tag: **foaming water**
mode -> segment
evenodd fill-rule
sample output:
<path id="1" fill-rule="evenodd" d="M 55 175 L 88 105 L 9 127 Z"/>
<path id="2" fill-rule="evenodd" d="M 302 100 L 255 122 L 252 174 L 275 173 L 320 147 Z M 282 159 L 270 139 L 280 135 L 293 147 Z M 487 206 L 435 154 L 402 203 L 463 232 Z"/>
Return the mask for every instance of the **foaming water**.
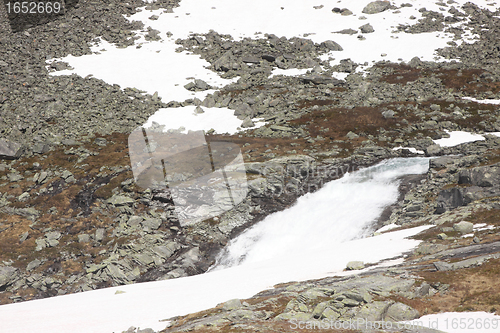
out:
<path id="1" fill-rule="evenodd" d="M 238 265 L 243 265 L 275 258 L 299 256 L 304 252 L 313 253 L 317 251 L 327 251 L 329 245 L 341 243 L 354 239 L 367 236 L 370 224 L 379 217 L 385 207 L 395 202 L 398 196 L 399 177 L 410 174 L 422 174 L 428 171 L 429 158 L 398 158 L 384 161 L 371 167 L 347 174 L 342 178 L 328 183 L 315 193 L 309 193 L 299 198 L 295 205 L 283 211 L 272 214 L 246 231 L 230 242 L 217 258 L 217 262 L 212 269 L 216 270 Z"/>

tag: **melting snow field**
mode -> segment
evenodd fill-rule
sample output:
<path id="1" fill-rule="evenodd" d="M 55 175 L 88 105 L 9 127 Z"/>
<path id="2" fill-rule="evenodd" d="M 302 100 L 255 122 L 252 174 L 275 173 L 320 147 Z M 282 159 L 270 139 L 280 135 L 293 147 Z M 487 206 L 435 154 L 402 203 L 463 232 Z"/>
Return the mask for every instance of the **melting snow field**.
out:
<path id="1" fill-rule="evenodd" d="M 476 134 L 463 131 L 446 131 L 450 137 L 441 139 L 433 140 L 435 144 L 437 144 L 443 147 L 452 147 L 464 143 L 478 141 L 485 140 L 484 135 Z M 500 132 L 491 132 L 486 134 L 500 136 Z"/>
<path id="2" fill-rule="evenodd" d="M 393 159 L 385 161 L 375 166 L 351 173 L 338 180 L 330 182 L 320 190 L 314 193 L 309 193 L 299 198 L 296 204 L 289 209 L 271 215 L 243 233 L 231 242 L 223 256 L 218 267 L 229 267 L 240 264 L 245 265 L 253 263 L 271 260 L 279 262 L 302 257 L 306 259 L 322 253 L 337 253 L 339 244 L 369 235 L 370 230 L 370 223 L 378 218 L 386 206 L 396 202 L 398 195 L 398 184 L 396 179 L 406 174 L 422 174 L 428 170 L 429 158 L 415 158 L 411 159 Z"/>
<path id="3" fill-rule="evenodd" d="M 351 174 L 315 193 L 304 196 L 291 209 L 273 215 L 232 243 L 226 259 L 221 258 L 221 265 L 230 268 L 214 270 L 206 274 L 170 280 L 129 285 L 0 306 L 0 332 L 75 333 L 100 333 L 121 332 L 132 325 L 144 328 L 163 329 L 167 324 L 164 319 L 206 309 L 233 298 L 245 298 L 281 282 L 319 278 L 331 275 L 352 274 L 343 271 L 347 262 L 353 260 L 375 263 L 398 256 L 414 248 L 420 242 L 406 238 L 429 228 L 425 226 L 364 238 L 368 225 L 381 211 L 384 206 L 394 201 L 397 195 L 396 179 L 399 174 L 425 172 L 423 158 L 410 165 Z M 322 55 L 332 66 L 347 58 L 369 65 L 379 60 L 407 61 L 416 56 L 423 60 L 444 60 L 436 57 L 435 50 L 446 46 L 453 36 L 440 32 L 409 34 L 395 31 L 398 24 L 414 24 L 422 15 L 418 10 L 422 7 L 448 15 L 436 2 L 428 0 L 396 0 L 391 2 L 398 7 L 404 2 L 414 5 L 371 15 L 360 13 L 371 0 L 320 0 L 316 2 L 275 0 L 183 0 L 173 13 L 143 10 L 128 19 L 142 21 L 147 26 L 160 31 L 161 41 L 145 41 L 143 30 L 136 46 L 120 49 L 104 41 L 92 48 L 94 54 L 78 57 L 70 56 L 55 60 L 68 62 L 74 69 L 55 72 L 51 75 L 91 75 L 108 83 L 137 88 L 151 94 L 157 93 L 164 102 L 203 98 L 214 90 L 191 92 L 183 87 L 196 77 L 217 88 L 235 81 L 221 78 L 207 68 L 210 63 L 186 52 L 175 53 L 177 38 L 186 38 L 192 33 L 207 33 L 211 29 L 221 34 L 231 34 L 234 39 L 248 38 L 265 38 L 265 33 L 288 37 L 307 37 L 317 43 L 333 39 L 345 50 Z M 170 128 L 200 129 L 234 133 L 242 123 L 227 109 L 206 109 L 205 114 L 195 114 L 192 107 L 159 110 L 148 122 L 155 121 Z M 482 139 L 475 135 L 451 132 L 449 138 L 435 141 L 444 146 Z M 334 33 L 343 29 L 357 29 L 368 22 L 374 27 L 375 33 L 364 34 L 365 40 L 359 40 L 357 36 Z M 438 318 L 443 323 L 457 314 L 441 314 L 423 317 L 431 321 Z M 331 13 L 334 7 L 348 7 L 354 14 L 347 16 Z M 272 75 L 297 75 L 304 72 L 297 70 L 284 72 L 276 70 Z M 461 42 L 471 43 L 476 37 L 469 31 Z M 438 327 L 448 332 L 463 332 L 452 327 L 451 325 Z M 485 9 L 492 1 L 472 1 Z M 490 314 L 460 314 L 484 319 Z M 454 6 L 458 8 L 467 0 L 456 0 Z M 148 19 L 157 14 L 158 20 Z"/>
<path id="4" fill-rule="evenodd" d="M 250 231 L 252 243 L 246 242 L 248 257 L 243 264 L 195 276 L 162 281 L 135 284 L 0 306 L 1 332 L 74 333 L 100 333 L 121 332 L 132 325 L 144 328 L 163 329 L 168 323 L 161 320 L 206 309 L 233 298 L 247 298 L 278 283 L 320 278 L 327 276 L 353 274 L 343 271 L 349 261 L 358 260 L 368 263 L 375 263 L 397 257 L 418 245 L 419 241 L 406 239 L 430 227 L 424 226 L 364 238 L 367 224 L 381 213 L 384 206 L 395 201 L 397 197 L 397 178 L 405 174 L 427 172 L 428 158 L 410 158 L 385 161 L 376 166 L 355 172 L 328 184 L 316 192 L 302 197 L 296 205 L 284 211 L 269 216 Z M 233 251 L 230 246 L 231 255 L 236 258 L 242 253 L 240 249 Z M 398 262 L 390 261 L 381 265 L 394 264 Z M 244 234 L 235 242 L 248 237 Z M 344 190 L 350 195 L 341 195 Z"/>
<path id="5" fill-rule="evenodd" d="M 446 16 L 452 15 L 445 11 L 441 11 L 439 5 L 430 0 L 396 0 L 391 3 L 399 8 L 404 3 L 410 3 L 414 6 L 388 10 L 377 14 L 363 14 L 362 10 L 371 0 L 324 0 L 313 3 L 306 1 L 264 0 L 191 0 L 182 2 L 172 13 L 165 13 L 163 9 L 155 10 L 143 10 L 129 17 L 130 21 L 143 21 L 145 30 L 137 33 L 142 37 L 135 42 L 139 49 L 133 46 L 122 49 L 103 41 L 91 48 L 94 54 L 78 57 L 70 56 L 60 59 L 51 59 L 69 63 L 74 69 L 55 72 L 51 75 L 67 75 L 75 73 L 83 77 L 90 75 L 112 84 L 119 84 L 122 88 L 134 87 L 152 94 L 157 93 L 163 102 L 180 101 L 195 97 L 201 99 L 215 90 L 192 92 L 183 87 L 194 79 L 202 79 L 212 86 L 219 87 L 235 81 L 220 78 L 217 74 L 207 68 L 210 64 L 198 56 L 183 52 L 177 53 L 175 39 L 188 37 L 194 33 L 208 33 L 211 29 L 221 34 L 229 34 L 236 40 L 244 38 L 265 38 L 266 33 L 288 37 L 306 37 L 317 43 L 332 39 L 343 47 L 343 51 L 331 52 L 322 56 L 322 60 L 329 60 L 331 65 L 338 64 L 341 59 L 351 58 L 354 62 L 370 65 L 377 61 L 386 60 L 397 62 L 410 60 L 416 56 L 425 61 L 445 60 L 435 56 L 435 50 L 446 46 L 453 36 L 442 32 L 411 34 L 396 31 L 399 24 L 414 24 L 423 15 L 418 10 L 423 7 L 440 12 Z M 341 30 L 350 28 L 357 29 L 369 22 L 376 32 L 364 34 L 365 40 L 358 40 L 357 34 L 351 35 L 335 33 Z M 178 109 L 177 117 L 182 118 L 186 129 L 192 129 L 191 124 L 200 123 L 199 116 L 186 110 L 183 114 Z M 224 115 L 226 132 L 235 133 L 242 121 L 233 116 Z M 160 31 L 161 41 L 145 41 L 147 26 Z M 334 7 L 348 7 L 354 14 L 347 16 L 331 13 Z M 476 36 L 467 31 L 462 42 L 473 42 Z M 480 7 L 489 8 L 490 1 L 475 1 Z M 458 0 L 453 5 L 458 8 L 468 1 Z M 333 75 L 340 79 L 345 78 L 345 72 Z M 296 75 L 304 71 L 292 71 L 285 75 Z M 285 74 L 276 70 L 272 75 Z M 150 19 L 154 14 L 159 18 L 154 20 Z M 220 116 L 213 112 L 214 118 Z M 172 34 L 169 38 L 167 32 Z"/>

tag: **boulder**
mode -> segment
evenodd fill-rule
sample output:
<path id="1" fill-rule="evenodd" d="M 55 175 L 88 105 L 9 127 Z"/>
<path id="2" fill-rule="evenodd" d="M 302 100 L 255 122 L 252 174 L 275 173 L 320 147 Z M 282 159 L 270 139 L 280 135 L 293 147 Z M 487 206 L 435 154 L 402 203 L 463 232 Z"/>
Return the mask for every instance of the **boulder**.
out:
<path id="1" fill-rule="evenodd" d="M 388 309 L 385 316 L 386 321 L 403 321 L 412 320 L 420 317 L 420 315 L 418 311 L 407 305 L 399 302 L 398 302 L 391 305 Z"/>
<path id="2" fill-rule="evenodd" d="M 337 43 L 331 40 L 329 40 L 322 42 L 320 45 L 327 48 L 328 50 L 333 51 L 343 51 L 343 48 Z"/>
<path id="3" fill-rule="evenodd" d="M 367 14 L 374 14 L 382 12 L 388 9 L 389 9 L 390 5 L 391 5 L 389 1 L 373 1 L 363 8 L 362 13 Z"/>
<path id="4" fill-rule="evenodd" d="M 437 207 L 435 212 L 438 214 L 444 213 L 446 211 L 450 209 L 456 208 L 460 206 L 464 206 L 465 204 L 464 198 L 460 188 L 452 188 L 450 189 L 445 189 L 440 191 L 438 195 L 437 202 Z"/>
<path id="5" fill-rule="evenodd" d="M 348 270 L 360 270 L 365 268 L 364 262 L 360 261 L 351 261 L 347 263 L 346 268 Z"/>
<path id="6" fill-rule="evenodd" d="M 448 271 L 453 269 L 451 268 L 453 268 L 451 264 L 441 261 L 436 261 L 438 262 L 434 262 L 433 264 L 436 269 L 436 270 L 441 271 Z"/>
<path id="7" fill-rule="evenodd" d="M 143 228 L 149 230 L 156 230 L 161 226 L 162 222 L 162 220 L 158 218 L 146 218 L 142 223 Z"/>
<path id="8" fill-rule="evenodd" d="M 23 150 L 21 144 L 5 139 L 0 138 L 0 159 L 15 159 L 19 158 L 22 154 Z"/>
<path id="9" fill-rule="evenodd" d="M 121 206 L 130 205 L 134 203 L 135 201 L 131 198 L 126 196 L 120 195 L 114 195 L 109 199 L 106 202 L 115 206 Z"/>
<path id="10" fill-rule="evenodd" d="M 491 166 L 485 166 L 462 170 L 459 173 L 458 184 L 469 184 L 478 186 L 483 187 L 492 187 L 496 185 L 500 184 L 500 166 L 496 165 Z"/>
<path id="11" fill-rule="evenodd" d="M 346 136 L 347 138 L 351 140 L 354 139 L 358 138 L 360 136 L 355 133 L 351 131 L 347 133 Z"/>
<path id="12" fill-rule="evenodd" d="M 242 307 L 241 301 L 238 299 L 233 299 L 224 303 L 222 309 L 225 311 L 229 311 L 237 309 Z"/>
<path id="13" fill-rule="evenodd" d="M 241 127 L 244 128 L 254 127 L 255 126 L 254 122 L 249 118 L 251 117 L 247 117 L 247 119 L 246 117 L 242 123 Z"/>
<path id="14" fill-rule="evenodd" d="M 364 320 L 372 322 L 382 320 L 384 315 L 389 307 L 393 303 L 390 301 L 376 301 L 363 305 L 357 313 L 356 318 L 364 319 Z"/>
<path id="15" fill-rule="evenodd" d="M 362 33 L 373 33 L 375 31 L 372 25 L 368 23 L 366 24 L 359 27 L 359 28 Z"/>
<path id="16" fill-rule="evenodd" d="M 1 267 L 0 268 L 0 290 L 5 287 L 7 286 L 17 279 L 18 275 L 18 269 L 8 266 L 3 266 Z"/>
<path id="17" fill-rule="evenodd" d="M 314 75 L 305 75 L 301 77 L 302 81 L 305 83 L 312 83 L 317 85 L 326 84 L 341 85 L 342 81 L 329 76 L 316 74 L 312 74 Z"/>
<path id="18" fill-rule="evenodd" d="M 442 149 L 440 145 L 434 144 L 425 148 L 425 152 L 426 156 L 436 156 L 441 154 L 442 153 Z"/>
<path id="19" fill-rule="evenodd" d="M 466 234 L 474 232 L 473 231 L 473 223 L 464 221 L 460 222 L 453 225 L 453 229 L 458 232 L 462 234 Z"/>

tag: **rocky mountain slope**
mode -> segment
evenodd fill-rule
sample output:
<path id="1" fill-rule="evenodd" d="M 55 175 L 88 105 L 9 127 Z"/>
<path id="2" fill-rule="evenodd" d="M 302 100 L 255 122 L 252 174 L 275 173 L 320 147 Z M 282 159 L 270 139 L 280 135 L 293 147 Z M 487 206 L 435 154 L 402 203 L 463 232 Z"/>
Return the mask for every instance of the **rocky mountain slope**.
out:
<path id="1" fill-rule="evenodd" d="M 482 133 L 500 131 L 500 106 L 467 99 L 500 99 L 500 13 L 487 11 L 469 3 L 455 12 L 450 2 L 441 5 L 454 16 L 446 19 L 439 13 L 423 10 L 425 17 L 414 25 L 396 27 L 402 32 L 449 31 L 459 40 L 464 32 L 451 24 L 469 19 L 467 27 L 479 36 L 479 41 L 438 49 L 438 55 L 457 60 L 444 63 L 424 62 L 416 58 L 408 63 L 378 62 L 363 75 L 354 71 L 359 65 L 347 58 L 334 68 L 318 56 L 342 47 L 333 41 L 316 44 L 306 38 L 281 38 L 268 34 L 266 38 L 237 40 L 214 32 L 176 41 L 180 49 L 198 54 L 225 78 L 240 77 L 237 81 L 200 100 L 164 101 L 133 89 L 124 89 L 91 77 L 68 76 L 52 77 L 48 72 L 66 68 L 65 62 L 52 63 L 47 70 L 45 60 L 60 56 L 90 54 L 89 45 L 102 35 L 105 40 L 126 47 L 134 44 L 134 30 L 146 28 L 122 18 L 144 4 L 140 1 L 80 1 L 57 20 L 18 32 L 11 32 L 5 12 L 0 12 L 0 264 L 0 304 L 4 304 L 124 284 L 181 277 L 205 272 L 214 261 L 216 253 L 234 236 L 271 213 L 288 207 L 302 194 L 317 190 L 327 181 L 341 177 L 345 173 L 390 157 L 419 155 L 407 149 L 392 150 L 400 146 L 424 150 L 427 156 L 443 156 L 433 160 L 425 178 L 405 181 L 401 200 L 386 211 L 379 224 L 395 223 L 403 228 L 426 223 L 436 225 L 418 237 L 424 242 L 399 266 L 348 277 L 286 283 L 247 300 L 232 300 L 212 310 L 176 319 L 167 331 L 286 331 L 289 320 L 369 318 L 373 320 L 406 320 L 428 313 L 481 310 L 498 313 L 498 246 L 500 175 L 500 138 L 486 134 L 486 140 L 443 149 L 431 140 L 448 136 L 447 131 L 463 130 Z M 211 133 L 208 140 L 227 141 L 240 145 L 245 159 L 250 188 L 249 196 L 232 211 L 192 226 L 182 228 L 175 214 L 171 196 L 158 190 L 138 188 L 133 181 L 127 142 L 128 134 L 160 108 L 188 105 L 230 107 L 242 121 L 242 132 L 234 135 Z M 269 75 L 274 68 L 314 68 L 310 73 L 297 77 Z M 169 10 L 178 2 L 161 0 L 149 6 Z M 264 118 L 267 125 L 252 130 L 254 117 Z M 206 90 L 205 82 L 196 81 L 185 89 Z M 347 73 L 345 81 L 331 78 L 332 71 Z M 161 38 L 156 31 L 149 30 L 150 39 Z M 333 9 L 332 15 L 344 15 L 347 11 Z M 370 33 L 367 26 L 359 34 Z"/>

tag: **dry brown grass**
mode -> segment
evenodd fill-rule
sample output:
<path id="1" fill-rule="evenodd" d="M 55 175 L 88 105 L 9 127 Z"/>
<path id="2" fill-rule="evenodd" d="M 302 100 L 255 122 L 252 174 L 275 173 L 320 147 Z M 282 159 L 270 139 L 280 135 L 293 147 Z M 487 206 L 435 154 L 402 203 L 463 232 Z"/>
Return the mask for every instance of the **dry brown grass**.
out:
<path id="1" fill-rule="evenodd" d="M 394 84 L 406 84 L 415 81 L 420 78 L 433 75 L 441 79 L 445 87 L 457 91 L 461 91 L 472 96 L 479 93 L 489 91 L 497 94 L 500 90 L 500 82 L 493 82 L 481 78 L 480 75 L 486 72 L 482 69 L 466 69 L 462 70 L 454 69 L 439 69 L 435 70 L 427 69 L 414 68 L 407 65 L 391 64 L 384 64 L 382 65 L 376 65 L 379 67 L 392 69 L 392 73 L 384 76 L 381 80 L 382 81 Z"/>
<path id="2" fill-rule="evenodd" d="M 437 294 L 424 300 L 421 305 L 418 305 L 417 310 L 424 311 L 427 309 L 427 313 L 454 311 L 485 311 L 500 314 L 500 278 L 500 259 L 489 260 L 489 261 L 478 267 L 462 269 L 454 271 L 449 271 L 419 272 L 418 274 L 431 284 L 439 282 L 449 284 L 449 291 L 443 294 Z"/>

